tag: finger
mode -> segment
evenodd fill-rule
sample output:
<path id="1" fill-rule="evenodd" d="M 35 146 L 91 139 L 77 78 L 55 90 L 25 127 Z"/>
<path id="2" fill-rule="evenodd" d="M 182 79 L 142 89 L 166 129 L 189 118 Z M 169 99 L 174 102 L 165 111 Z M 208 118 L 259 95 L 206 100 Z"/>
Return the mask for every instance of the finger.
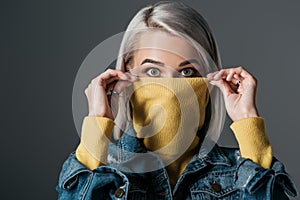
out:
<path id="1" fill-rule="evenodd" d="M 226 79 L 226 81 L 230 82 L 230 80 L 231 82 L 234 77 L 235 73 L 236 72 L 232 72 L 232 71 L 228 73 Z"/>
<path id="2" fill-rule="evenodd" d="M 121 93 L 124 89 L 132 84 L 132 82 L 130 81 L 125 81 L 121 80 L 117 82 L 116 83 L 114 86 L 113 90 L 117 92 L 117 93 Z"/>
<path id="3" fill-rule="evenodd" d="M 217 71 L 210 73 L 206 75 L 207 78 L 212 79 L 213 79 L 213 77 L 220 71 Z"/>
<path id="4" fill-rule="evenodd" d="M 253 76 L 247 71 L 242 67 L 239 67 L 235 68 L 231 68 L 223 69 L 219 71 L 216 73 L 209 74 L 210 79 L 216 80 L 225 79 L 228 81 L 233 81 L 234 83 L 239 82 L 237 81 L 243 82 L 244 79 L 248 79 L 245 81 L 248 82 L 254 80 L 255 80 Z"/>
<path id="5" fill-rule="evenodd" d="M 218 80 L 224 79 L 228 82 L 233 81 L 237 82 L 234 77 L 237 77 L 235 73 L 231 72 L 228 70 L 220 70 L 222 71 L 218 71 L 211 73 L 207 74 L 207 78 L 209 78 L 211 80 L 220 81 Z M 234 85 L 233 83 L 232 85 Z"/>
<path id="6" fill-rule="evenodd" d="M 138 80 L 138 77 L 127 72 L 123 74 L 126 76 L 126 80 L 122 79 L 117 80 L 119 81 L 114 81 L 106 87 L 110 90 L 113 90 L 118 93 L 121 93 L 123 90 L 125 88 L 132 84 L 134 82 Z"/>
<path id="7" fill-rule="evenodd" d="M 243 78 L 237 74 L 234 74 L 230 81 L 234 86 L 238 87 L 242 84 Z"/>
<path id="8" fill-rule="evenodd" d="M 113 77 L 111 78 L 106 80 L 105 85 L 107 86 L 105 87 L 107 91 L 107 89 L 111 89 L 111 87 L 113 87 L 115 83 L 119 80 L 120 80 L 119 77 Z"/>
<path id="9" fill-rule="evenodd" d="M 128 79 L 122 79 L 125 80 L 133 82 L 138 80 L 138 76 L 130 73 L 128 72 L 126 72 L 124 73 L 127 78 Z"/>
<path id="10" fill-rule="evenodd" d="M 108 85 L 114 85 L 113 83 L 118 80 L 124 80 L 133 81 L 138 78 L 135 77 L 135 76 L 128 74 L 125 73 L 119 70 L 115 70 L 109 69 L 108 70 L 104 72 L 92 81 L 92 83 L 96 83 L 100 86 L 104 87 L 107 91 Z"/>
<path id="11" fill-rule="evenodd" d="M 113 90 L 116 84 L 119 80 L 113 80 L 115 81 L 111 81 L 111 82 L 107 84 L 106 89 L 106 91 Z"/>
<path id="12" fill-rule="evenodd" d="M 119 70 L 115 70 L 109 69 L 107 70 L 101 74 L 100 73 L 99 78 L 103 79 L 104 80 L 109 79 L 113 77 L 116 77 L 121 78 L 121 77 L 125 78 L 127 77 L 123 74 L 125 73 Z"/>
<path id="13" fill-rule="evenodd" d="M 252 76 L 246 69 L 241 66 L 237 67 L 236 67 L 225 69 L 222 70 L 229 72 L 230 71 L 234 73 L 243 78 L 246 78 L 250 76 L 252 77 Z"/>
<path id="14" fill-rule="evenodd" d="M 226 97 L 233 93 L 232 90 L 232 89 L 229 84 L 229 82 L 228 84 L 225 80 L 221 79 L 217 81 L 212 80 L 214 81 L 210 81 L 210 83 L 218 87 L 221 91 L 225 97 Z"/>
<path id="15" fill-rule="evenodd" d="M 114 89 L 116 84 L 119 83 L 118 85 L 120 85 L 124 87 L 120 87 L 120 89 L 117 91 L 121 91 L 121 89 L 121 88 L 126 87 L 128 86 L 133 82 L 137 80 L 137 78 L 133 78 L 131 77 L 127 79 L 129 80 L 124 80 L 118 78 L 118 77 L 114 77 L 110 79 L 109 79 L 106 84 L 106 90 L 110 90 Z"/>
<path id="16" fill-rule="evenodd" d="M 119 70 L 112 70 L 110 69 L 106 71 L 99 76 L 102 80 L 106 80 L 111 78 L 113 77 L 117 77 L 118 79 L 131 81 L 137 79 L 137 77 L 127 72 L 126 73 Z"/>
<path id="17" fill-rule="evenodd" d="M 228 76 L 226 75 L 230 72 L 227 70 L 223 69 L 221 70 L 217 73 L 216 74 L 213 78 L 214 80 L 218 81 L 222 79 L 224 79 Z"/>
<path id="18" fill-rule="evenodd" d="M 252 76 L 247 70 L 242 67 L 239 67 L 240 72 L 239 75 L 243 78 L 252 77 Z"/>
<path id="19" fill-rule="evenodd" d="M 235 73 L 233 77 L 234 80 L 238 80 L 242 81 L 243 79 L 240 75 Z"/>
<path id="20" fill-rule="evenodd" d="M 100 86 L 105 87 L 103 88 L 107 89 L 107 85 L 113 83 L 115 81 L 120 79 L 121 77 L 126 78 L 126 77 L 123 72 L 115 70 L 112 70 L 110 69 L 106 71 L 99 75 L 95 80 L 96 83 Z M 92 83 L 94 81 L 93 79 Z"/>
<path id="21" fill-rule="evenodd" d="M 256 81 L 255 77 L 242 67 L 238 67 L 240 68 L 237 68 L 238 74 L 237 72 L 238 77 L 237 80 L 241 83 L 238 85 L 243 86 L 249 88 L 254 88 L 255 90 L 257 83 L 257 79 Z M 239 89 L 241 88 L 240 86 Z"/>
<path id="22" fill-rule="evenodd" d="M 210 78 L 212 80 L 218 80 L 218 81 L 222 79 L 227 82 L 231 89 L 235 92 L 239 86 L 241 81 L 240 79 L 241 77 L 237 74 L 236 74 L 234 69 L 223 69 L 219 71 L 209 74 L 208 73 L 208 78 Z"/>

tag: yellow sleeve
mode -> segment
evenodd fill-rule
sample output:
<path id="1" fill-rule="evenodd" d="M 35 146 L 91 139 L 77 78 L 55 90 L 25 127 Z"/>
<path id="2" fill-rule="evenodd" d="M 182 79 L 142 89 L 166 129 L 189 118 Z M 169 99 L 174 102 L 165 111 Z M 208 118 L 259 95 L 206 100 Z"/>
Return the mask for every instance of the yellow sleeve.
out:
<path id="1" fill-rule="evenodd" d="M 265 168 L 270 168 L 272 160 L 273 155 L 272 154 L 272 148 L 268 137 L 266 133 L 265 123 L 263 118 L 259 117 L 250 117 L 234 122 L 230 127 L 234 133 L 239 144 L 240 151 L 242 157 L 251 159 L 254 162 L 260 165 Z"/>
<path id="2" fill-rule="evenodd" d="M 81 141 L 79 145 L 76 150 L 76 156 L 78 160 L 88 168 L 92 170 L 106 163 L 108 147 L 112 133 L 112 130 L 114 126 L 113 120 L 103 117 L 88 116 L 84 118 L 82 126 Z"/>

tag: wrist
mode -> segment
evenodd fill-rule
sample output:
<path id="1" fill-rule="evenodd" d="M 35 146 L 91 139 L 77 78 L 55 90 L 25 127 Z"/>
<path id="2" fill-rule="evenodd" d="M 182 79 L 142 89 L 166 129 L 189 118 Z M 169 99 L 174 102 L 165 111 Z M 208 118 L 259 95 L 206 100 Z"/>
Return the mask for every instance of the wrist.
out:
<path id="1" fill-rule="evenodd" d="M 239 112 L 239 114 L 233 117 L 232 116 L 232 120 L 233 122 L 248 118 L 255 117 L 259 117 L 259 115 L 256 109 L 252 109 L 250 110 Z"/>
<path id="2" fill-rule="evenodd" d="M 98 112 L 90 111 L 88 114 L 88 116 L 95 117 L 102 117 L 109 118 L 113 120 L 113 117 L 111 112 Z"/>

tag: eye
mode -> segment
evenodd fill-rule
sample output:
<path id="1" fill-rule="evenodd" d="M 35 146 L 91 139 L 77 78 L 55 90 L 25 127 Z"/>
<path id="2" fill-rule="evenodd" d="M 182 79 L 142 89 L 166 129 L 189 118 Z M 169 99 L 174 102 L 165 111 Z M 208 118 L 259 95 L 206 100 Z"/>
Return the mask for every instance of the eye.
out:
<path id="1" fill-rule="evenodd" d="M 156 77 L 160 76 L 160 70 L 156 68 L 150 68 L 146 69 L 147 76 L 148 75 L 152 77 Z"/>
<path id="2" fill-rule="evenodd" d="M 180 72 L 182 76 L 189 77 L 194 75 L 195 74 L 195 70 L 192 68 L 184 68 L 186 69 L 182 69 Z"/>

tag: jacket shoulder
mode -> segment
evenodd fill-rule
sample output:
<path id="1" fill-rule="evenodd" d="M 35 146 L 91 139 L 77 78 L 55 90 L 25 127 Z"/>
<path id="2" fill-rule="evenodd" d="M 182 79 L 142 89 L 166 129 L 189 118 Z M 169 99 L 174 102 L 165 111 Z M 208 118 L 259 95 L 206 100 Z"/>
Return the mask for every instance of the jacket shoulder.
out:
<path id="1" fill-rule="evenodd" d="M 220 146 L 220 149 L 225 156 L 230 161 L 232 165 L 236 165 L 238 164 L 238 160 L 242 157 L 241 156 L 239 148 L 233 147 L 226 147 Z"/>

